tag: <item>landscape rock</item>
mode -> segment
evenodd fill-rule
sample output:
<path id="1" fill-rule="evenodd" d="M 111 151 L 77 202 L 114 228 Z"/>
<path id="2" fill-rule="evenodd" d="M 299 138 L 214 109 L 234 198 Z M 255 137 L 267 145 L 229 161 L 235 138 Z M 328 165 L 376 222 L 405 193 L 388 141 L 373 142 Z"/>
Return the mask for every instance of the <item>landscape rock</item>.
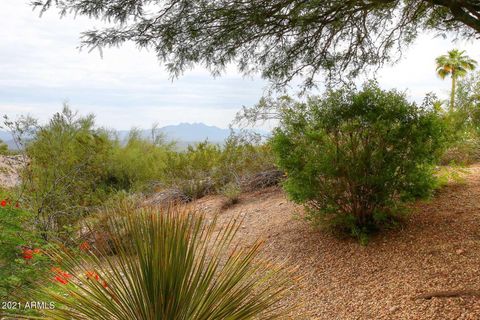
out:
<path id="1" fill-rule="evenodd" d="M 0 155 L 0 188 L 12 188 L 16 186 L 20 183 L 20 177 L 19 172 L 24 165 L 26 161 L 25 162 L 25 157 L 21 155 L 17 155 L 11 156 Z"/>
<path id="2" fill-rule="evenodd" d="M 171 205 L 188 203 L 193 199 L 184 194 L 181 190 L 174 188 L 171 189 L 167 189 L 149 196 L 143 203 L 143 205 L 148 206 L 154 206 L 167 207 Z"/>

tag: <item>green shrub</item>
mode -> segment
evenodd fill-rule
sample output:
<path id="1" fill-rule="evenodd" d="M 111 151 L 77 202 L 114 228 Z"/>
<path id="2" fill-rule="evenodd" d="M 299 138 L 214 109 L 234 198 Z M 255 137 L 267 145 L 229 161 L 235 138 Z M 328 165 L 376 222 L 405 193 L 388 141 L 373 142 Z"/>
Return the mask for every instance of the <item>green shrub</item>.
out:
<path id="1" fill-rule="evenodd" d="M 165 142 L 159 139 L 153 140 L 142 137 L 138 130 L 132 130 L 129 135 L 124 145 L 117 139 L 115 142 L 111 157 L 108 166 L 106 176 L 105 185 L 116 190 L 146 190 L 153 183 L 163 179 L 167 168 L 167 160 L 170 153 L 173 153 L 173 145 Z"/>
<path id="2" fill-rule="evenodd" d="M 105 132 L 95 129 L 93 116 L 79 117 L 66 106 L 62 112 L 55 114 L 48 124 L 38 128 L 32 140 L 27 144 L 26 153 L 30 163 L 22 173 L 22 188 L 26 190 L 25 199 L 30 208 L 36 215 L 37 228 L 43 232 L 43 236 L 47 237 L 49 232 L 59 235 L 68 236 L 70 229 L 82 215 L 86 213 L 88 207 L 99 204 L 106 198 L 107 190 L 102 187 L 112 146 L 108 136 Z"/>
<path id="3" fill-rule="evenodd" d="M 350 88 L 328 92 L 325 98 L 311 98 L 305 103 L 291 103 L 291 108 L 284 109 L 280 127 L 275 130 L 272 142 L 274 151 L 278 158 L 278 165 L 288 173 L 284 186 L 285 190 L 294 201 L 305 204 L 310 218 L 316 222 L 341 229 L 359 238 L 383 225 L 387 224 L 395 218 L 402 202 L 414 198 L 428 195 L 434 184 L 432 173 L 433 165 L 440 153 L 444 138 L 444 125 L 436 112 L 408 102 L 403 94 L 393 91 L 383 91 L 371 81 L 360 92 Z"/>
<path id="4" fill-rule="evenodd" d="M 457 109 L 451 111 L 442 113 L 442 117 L 446 127 L 446 136 L 447 138 L 445 151 L 442 155 L 440 163 L 444 165 L 467 165 L 472 163 L 479 159 L 480 152 L 479 148 L 480 142 L 477 130 L 473 128 L 469 120 L 468 110 L 464 108 Z"/>
<path id="5" fill-rule="evenodd" d="M 457 139 L 449 139 L 448 146 L 445 151 L 442 155 L 440 163 L 443 165 L 459 165 L 463 166 L 472 164 L 480 160 L 480 137 L 478 137 L 476 133 L 468 132 L 463 135 L 458 134 L 454 135 Z"/>
<path id="6" fill-rule="evenodd" d="M 237 184 L 241 181 L 249 178 L 261 172 L 272 170 L 275 166 L 275 159 L 269 143 L 262 143 L 257 136 L 244 135 L 238 134 L 239 135 L 232 134 L 225 143 L 219 162 L 220 168 L 216 174 L 215 180 L 219 182 L 220 187 L 233 182 Z"/>
<path id="7" fill-rule="evenodd" d="M 184 152 L 175 152 L 173 144 L 165 142 L 154 128 L 151 138 L 144 138 L 139 130 L 132 130 L 125 142 L 121 141 L 115 133 L 95 127 L 93 115 L 79 116 L 65 106 L 62 112 L 58 113 L 45 125 L 40 125 L 33 119 L 26 117 L 14 122 L 6 120 L 6 124 L 25 148 L 28 164 L 21 173 L 23 197 L 30 210 L 35 214 L 35 223 L 45 239 L 51 236 L 59 236 L 67 242 L 80 218 L 87 215 L 118 192 L 139 192 L 162 191 L 166 189 L 178 190 L 190 199 L 196 199 L 210 193 L 218 193 L 225 186 L 232 182 L 238 182 L 244 177 L 273 167 L 272 154 L 268 145 L 263 145 L 234 135 L 222 146 L 204 142 L 190 147 Z"/>
<path id="8" fill-rule="evenodd" d="M 435 171 L 436 180 L 436 184 L 435 189 L 439 189 L 450 184 L 466 184 L 466 179 L 465 179 L 468 174 L 468 170 L 467 170 L 462 166 L 451 164 L 448 166 L 438 166 Z"/>
<path id="9" fill-rule="evenodd" d="M 459 81 L 455 99 L 455 110 L 449 112 L 445 112 L 443 116 L 447 125 L 448 133 L 448 143 L 447 148 L 441 159 L 441 163 L 446 165 L 450 164 L 463 165 L 467 165 L 476 162 L 480 160 L 480 73 L 476 73 L 464 78 Z"/>
<path id="10" fill-rule="evenodd" d="M 245 139 L 239 136 L 232 135 L 226 142 L 224 146 L 212 144 L 206 141 L 189 147 L 185 152 L 169 153 L 164 178 L 165 184 L 177 188 L 193 199 L 199 198 L 210 193 L 220 193 L 225 186 L 231 183 L 237 183 L 244 178 L 274 167 L 274 158 L 269 145 Z"/>
<path id="11" fill-rule="evenodd" d="M 0 155 L 8 155 L 9 153 L 8 145 L 6 144 L 0 139 Z"/>
<path id="12" fill-rule="evenodd" d="M 221 147 L 206 141 L 195 145 L 189 145 L 186 151 L 182 152 L 170 153 L 167 160 L 164 182 L 167 186 L 176 188 L 180 190 L 186 195 L 192 199 L 200 198 L 209 193 L 214 192 L 215 188 L 215 182 L 213 178 L 219 167 L 219 162 L 222 152 Z"/>
<path id="13" fill-rule="evenodd" d="M 27 211 L 19 207 L 19 205 L 12 195 L 0 191 L 0 301 L 7 301 L 12 300 L 12 295 L 19 296 L 28 288 L 33 286 L 38 279 L 38 275 L 46 268 L 48 259 L 44 256 L 42 251 L 45 246 L 45 242 L 40 238 L 36 232 L 33 222 L 33 215 Z"/>
<path id="14" fill-rule="evenodd" d="M 63 277 L 58 284 L 60 292 L 47 291 L 47 298 L 60 306 L 52 310 L 44 310 L 47 319 L 91 319 L 100 314 L 109 319 L 206 319 L 276 319 L 285 311 L 285 306 L 276 304 L 288 289 L 288 278 L 281 267 L 274 267 L 268 263 L 257 263 L 255 259 L 259 252 L 259 241 L 245 250 L 233 245 L 233 239 L 240 225 L 234 220 L 219 229 L 215 219 L 206 220 L 203 214 L 176 208 L 158 212 L 153 209 L 134 210 L 130 207 L 120 207 L 106 216 L 111 217 L 108 231 L 115 243 L 118 254 L 113 259 L 93 248 L 84 254 L 62 249 L 51 250 L 50 256 L 56 261 L 61 261 L 58 271 Z M 131 236 L 127 240 L 124 236 L 125 232 Z"/>
<path id="15" fill-rule="evenodd" d="M 238 182 L 237 183 L 233 182 L 231 182 L 222 187 L 221 191 L 220 189 L 220 194 L 225 197 L 222 206 L 223 209 L 226 209 L 238 203 L 241 192 L 242 191 L 240 186 Z"/>

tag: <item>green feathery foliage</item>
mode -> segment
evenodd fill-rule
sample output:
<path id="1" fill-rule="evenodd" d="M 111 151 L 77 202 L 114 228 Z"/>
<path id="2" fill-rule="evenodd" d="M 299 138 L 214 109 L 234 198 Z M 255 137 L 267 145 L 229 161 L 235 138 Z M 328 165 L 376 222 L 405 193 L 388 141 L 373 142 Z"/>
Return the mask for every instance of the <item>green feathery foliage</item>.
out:
<path id="1" fill-rule="evenodd" d="M 465 39 L 476 39 L 480 31 L 480 4 L 475 0 L 455 1 L 433 0 L 380 0 L 358 1 L 330 0 L 281 0 L 247 1 L 227 0 L 222 1 L 202 0 L 104 0 L 100 1 L 82 0 L 31 0 L 42 12 L 56 7 L 62 15 L 83 16 L 109 22 L 108 27 L 83 32 L 82 43 L 90 49 L 117 46 L 127 42 L 133 42 L 140 48 L 152 49 L 174 77 L 198 64 L 205 66 L 216 76 L 232 63 L 236 64 L 241 71 L 247 74 L 257 72 L 278 86 L 283 86 L 296 77 L 300 77 L 307 87 L 315 84 L 314 77 L 323 71 L 332 78 L 342 75 L 358 76 L 368 66 L 377 66 L 397 60 L 401 57 L 402 50 L 414 41 L 422 30 L 433 30 L 441 34 L 450 32 Z"/>
<path id="2" fill-rule="evenodd" d="M 402 202 L 415 198 L 428 195 L 434 185 L 432 170 L 443 146 L 445 128 L 442 120 L 434 110 L 408 102 L 403 94 L 396 91 L 382 91 L 375 82 L 370 82 L 361 90 L 349 88 L 336 91 L 329 91 L 325 97 L 311 97 L 306 103 L 292 102 L 281 102 L 283 114 L 279 128 L 275 130 L 273 138 L 273 149 L 278 159 L 278 165 L 288 173 L 284 187 L 291 199 L 306 206 L 310 218 L 315 222 L 347 232 L 363 241 L 366 234 L 393 222 L 400 211 Z"/>

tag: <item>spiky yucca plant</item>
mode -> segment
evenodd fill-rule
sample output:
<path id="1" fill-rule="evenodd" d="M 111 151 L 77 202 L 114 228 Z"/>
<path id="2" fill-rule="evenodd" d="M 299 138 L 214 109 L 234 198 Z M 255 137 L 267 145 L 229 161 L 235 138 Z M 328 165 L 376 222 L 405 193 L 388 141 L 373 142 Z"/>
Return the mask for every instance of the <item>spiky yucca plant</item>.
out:
<path id="1" fill-rule="evenodd" d="M 190 320 L 251 319 L 278 319 L 286 310 L 277 304 L 288 288 L 288 279 L 282 267 L 273 267 L 256 259 L 260 246 L 259 242 L 245 250 L 233 245 L 232 241 L 240 225 L 239 220 L 233 220 L 223 227 L 218 227 L 216 217 L 210 222 L 203 214 L 183 208 L 158 211 L 151 209 L 135 210 L 126 206 L 122 208 L 109 212 L 109 233 L 118 255 L 111 257 L 90 247 L 84 255 L 68 249 L 55 249 L 48 254 L 59 264 L 61 279 L 65 274 L 68 284 L 57 284 L 61 289 L 47 290 L 48 297 L 58 305 L 56 309 L 44 311 L 47 319 L 107 319 L 130 320 L 135 319 Z"/>

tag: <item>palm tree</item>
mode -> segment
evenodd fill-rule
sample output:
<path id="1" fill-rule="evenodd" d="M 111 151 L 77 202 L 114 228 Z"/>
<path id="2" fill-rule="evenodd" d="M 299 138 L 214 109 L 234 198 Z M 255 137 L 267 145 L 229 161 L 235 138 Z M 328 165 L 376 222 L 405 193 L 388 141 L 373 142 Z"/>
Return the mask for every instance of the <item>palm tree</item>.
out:
<path id="1" fill-rule="evenodd" d="M 444 80 L 447 76 L 451 76 L 452 82 L 452 87 L 450 101 L 450 111 L 454 111 L 454 102 L 456 85 L 456 81 L 458 77 L 464 77 L 468 71 L 474 70 L 478 62 L 466 55 L 464 55 L 465 51 L 461 51 L 457 49 L 453 49 L 445 55 L 440 56 L 436 59 L 436 63 L 437 67 L 436 70 L 438 75 Z"/>

